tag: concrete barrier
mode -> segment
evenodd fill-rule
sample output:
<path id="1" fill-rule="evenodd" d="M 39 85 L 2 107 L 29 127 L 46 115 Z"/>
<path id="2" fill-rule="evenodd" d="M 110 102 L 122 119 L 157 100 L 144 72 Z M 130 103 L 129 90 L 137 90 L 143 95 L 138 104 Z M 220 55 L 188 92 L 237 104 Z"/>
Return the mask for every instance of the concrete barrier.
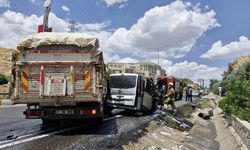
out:
<path id="1" fill-rule="evenodd" d="M 10 99 L 4 99 L 0 98 L 0 108 L 7 107 L 14 107 L 27 106 L 24 104 L 17 104 L 13 105 Z"/>
<path id="2" fill-rule="evenodd" d="M 11 100 L 9 99 L 4 99 L 0 98 L 0 107 L 3 106 L 8 106 L 12 105 Z"/>
<path id="3" fill-rule="evenodd" d="M 250 149 L 250 123 L 246 121 L 243 121 L 238 118 L 237 118 L 234 116 L 226 116 L 226 118 L 229 123 L 234 129 L 240 137 L 245 145 L 246 145 L 247 148 Z"/>

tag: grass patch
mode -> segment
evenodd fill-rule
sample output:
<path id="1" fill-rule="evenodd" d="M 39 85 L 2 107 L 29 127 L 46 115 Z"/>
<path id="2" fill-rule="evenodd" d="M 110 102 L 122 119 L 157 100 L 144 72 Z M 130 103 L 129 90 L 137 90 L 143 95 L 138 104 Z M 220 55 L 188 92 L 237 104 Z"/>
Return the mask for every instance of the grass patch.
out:
<path id="1" fill-rule="evenodd" d="M 211 103 L 211 101 L 209 100 L 204 100 L 198 103 L 197 107 L 202 109 L 209 108 L 212 106 Z"/>

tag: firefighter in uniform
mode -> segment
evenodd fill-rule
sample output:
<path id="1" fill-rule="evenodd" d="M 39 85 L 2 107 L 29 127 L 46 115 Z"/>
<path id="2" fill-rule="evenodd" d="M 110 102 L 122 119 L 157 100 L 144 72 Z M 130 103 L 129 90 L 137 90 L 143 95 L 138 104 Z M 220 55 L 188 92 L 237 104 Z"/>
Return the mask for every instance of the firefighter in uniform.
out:
<path id="1" fill-rule="evenodd" d="M 167 93 L 164 97 L 164 109 L 166 110 L 169 104 L 171 105 L 172 109 L 174 114 L 176 114 L 177 110 L 175 104 L 175 91 L 173 87 L 173 83 L 169 83 L 168 85 L 168 89 Z"/>

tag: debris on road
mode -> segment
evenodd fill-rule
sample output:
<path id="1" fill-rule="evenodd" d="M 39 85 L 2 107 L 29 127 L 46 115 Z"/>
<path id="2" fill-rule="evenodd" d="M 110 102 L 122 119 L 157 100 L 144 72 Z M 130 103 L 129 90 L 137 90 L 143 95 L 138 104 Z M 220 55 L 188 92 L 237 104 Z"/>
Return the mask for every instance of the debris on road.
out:
<path id="1" fill-rule="evenodd" d="M 8 137 L 7 135 L 7 140 L 13 140 L 18 138 L 18 136 L 13 135 L 9 135 Z"/>

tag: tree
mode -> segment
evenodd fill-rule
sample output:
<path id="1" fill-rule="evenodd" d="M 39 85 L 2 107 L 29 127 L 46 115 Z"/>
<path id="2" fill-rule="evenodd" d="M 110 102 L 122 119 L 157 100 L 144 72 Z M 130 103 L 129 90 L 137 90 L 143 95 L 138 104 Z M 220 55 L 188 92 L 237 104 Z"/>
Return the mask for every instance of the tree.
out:
<path id="1" fill-rule="evenodd" d="M 228 66 L 227 70 L 224 71 L 222 75 L 224 80 L 225 79 L 226 79 L 229 74 L 231 74 L 231 73 L 233 70 L 233 63 L 229 63 L 227 66 Z"/>
<path id="2" fill-rule="evenodd" d="M 211 91 L 212 89 L 214 84 L 220 81 L 216 80 L 218 79 L 210 79 L 210 84 L 209 87 Z"/>
<path id="3" fill-rule="evenodd" d="M 0 74 L 0 85 L 7 84 L 8 82 L 7 78 L 2 74 Z"/>

